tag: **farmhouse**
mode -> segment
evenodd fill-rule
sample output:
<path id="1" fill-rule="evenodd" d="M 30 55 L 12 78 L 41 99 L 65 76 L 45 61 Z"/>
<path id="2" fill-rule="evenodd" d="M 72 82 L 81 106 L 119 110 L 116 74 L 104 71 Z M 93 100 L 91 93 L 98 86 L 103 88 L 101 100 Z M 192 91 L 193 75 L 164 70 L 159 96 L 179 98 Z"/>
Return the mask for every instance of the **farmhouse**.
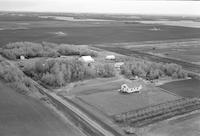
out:
<path id="1" fill-rule="evenodd" d="M 129 88 L 127 84 L 125 84 L 121 85 L 121 88 L 119 90 L 119 92 L 124 93 L 139 93 L 142 88 L 142 85 L 136 86 L 132 88 Z"/>
<path id="2" fill-rule="evenodd" d="M 115 60 L 115 56 L 113 55 L 107 55 L 106 58 L 106 60 Z"/>
<path id="3" fill-rule="evenodd" d="M 90 56 L 82 56 L 78 59 L 83 62 L 90 63 L 94 62 L 94 59 Z"/>

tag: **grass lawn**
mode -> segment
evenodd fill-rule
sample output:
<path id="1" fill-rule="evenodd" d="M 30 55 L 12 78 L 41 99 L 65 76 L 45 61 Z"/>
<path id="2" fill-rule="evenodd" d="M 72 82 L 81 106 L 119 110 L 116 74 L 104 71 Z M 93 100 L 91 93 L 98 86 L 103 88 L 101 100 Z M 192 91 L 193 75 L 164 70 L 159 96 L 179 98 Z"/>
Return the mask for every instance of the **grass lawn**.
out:
<path id="1" fill-rule="evenodd" d="M 125 83 L 126 81 L 123 79 L 119 79 L 116 77 L 112 77 L 114 78 L 100 78 L 94 79 L 72 83 L 69 85 L 65 87 L 54 90 L 56 91 L 69 96 L 70 95 L 86 95 L 96 93 L 111 91 L 119 89 L 121 85 Z"/>
<path id="2" fill-rule="evenodd" d="M 133 110 L 151 105 L 158 104 L 163 102 L 177 99 L 178 97 L 167 93 L 162 91 L 159 89 L 148 85 L 142 89 L 142 92 L 138 94 L 128 94 L 130 95 L 125 94 L 121 94 L 115 90 L 113 91 L 98 93 L 96 93 L 88 95 L 79 96 L 80 99 L 85 102 L 95 107 L 101 111 L 105 113 L 110 116 L 117 114 L 119 114 L 123 112 L 127 112 Z"/>

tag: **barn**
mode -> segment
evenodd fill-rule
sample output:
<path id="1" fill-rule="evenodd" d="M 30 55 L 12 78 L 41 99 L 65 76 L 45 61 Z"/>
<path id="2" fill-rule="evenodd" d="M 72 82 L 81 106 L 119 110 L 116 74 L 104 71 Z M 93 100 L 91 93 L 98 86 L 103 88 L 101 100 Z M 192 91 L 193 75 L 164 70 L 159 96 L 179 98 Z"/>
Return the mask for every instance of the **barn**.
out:
<path id="1" fill-rule="evenodd" d="M 113 55 L 107 55 L 106 58 L 106 60 L 115 60 L 117 58 Z"/>
<path id="2" fill-rule="evenodd" d="M 94 59 L 90 56 L 81 56 L 79 59 L 80 61 L 88 63 L 93 63 L 94 61 Z"/>

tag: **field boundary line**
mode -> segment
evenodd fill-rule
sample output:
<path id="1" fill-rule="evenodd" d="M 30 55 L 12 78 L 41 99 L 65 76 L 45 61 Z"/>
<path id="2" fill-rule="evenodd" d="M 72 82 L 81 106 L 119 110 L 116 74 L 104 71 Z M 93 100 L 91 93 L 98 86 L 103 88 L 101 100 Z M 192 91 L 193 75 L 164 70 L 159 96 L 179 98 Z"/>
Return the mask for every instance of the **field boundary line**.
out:
<path id="1" fill-rule="evenodd" d="M 158 86 L 155 86 L 160 89 L 161 89 L 161 91 L 165 92 L 178 97 L 183 98 L 185 98 L 181 96 L 168 90 L 162 88 Z"/>

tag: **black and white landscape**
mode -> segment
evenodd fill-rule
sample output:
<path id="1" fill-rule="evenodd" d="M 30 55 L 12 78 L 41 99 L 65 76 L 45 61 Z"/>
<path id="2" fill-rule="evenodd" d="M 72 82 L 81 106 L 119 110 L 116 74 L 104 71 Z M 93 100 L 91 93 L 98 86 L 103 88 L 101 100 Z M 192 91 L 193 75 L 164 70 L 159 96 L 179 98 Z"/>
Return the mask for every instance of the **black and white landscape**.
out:
<path id="1" fill-rule="evenodd" d="M 38 2 L 31 0 L 0 0 L 0 136 L 191 136 L 199 136 L 200 126 L 200 12 L 200 1 L 160 1 L 104 0 L 100 1 L 94 0 L 56 0 L 42 0 Z"/>

